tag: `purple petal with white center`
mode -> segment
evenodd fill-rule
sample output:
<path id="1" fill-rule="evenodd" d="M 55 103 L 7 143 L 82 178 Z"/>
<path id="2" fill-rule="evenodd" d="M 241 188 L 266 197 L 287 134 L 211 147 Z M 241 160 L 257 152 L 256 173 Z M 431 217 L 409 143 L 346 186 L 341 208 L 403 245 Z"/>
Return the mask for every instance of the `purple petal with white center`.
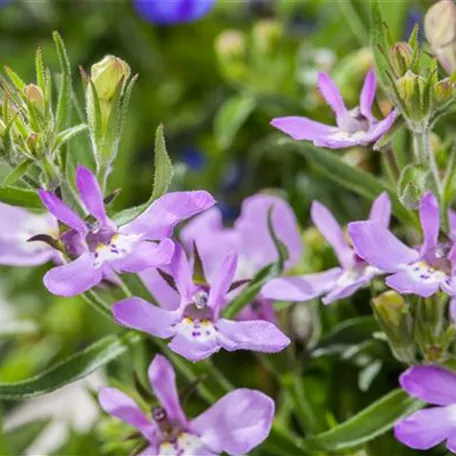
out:
<path id="1" fill-rule="evenodd" d="M 288 301 L 295 301 L 297 302 L 310 300 L 322 295 L 332 289 L 343 272 L 342 268 L 332 268 L 332 269 L 319 273 L 293 277 L 286 277 L 274 279 L 267 283 L 262 290 L 262 295 L 270 299 Z"/>
<path id="2" fill-rule="evenodd" d="M 455 410 L 448 407 L 434 407 L 427 409 L 418 411 L 414 413 L 409 417 L 395 425 L 394 432 L 396 438 L 404 444 L 414 449 L 423 450 L 429 449 L 437 445 L 446 440 L 450 433 L 455 430 L 455 421 L 456 415 Z"/>
<path id="3" fill-rule="evenodd" d="M 168 345 L 171 350 L 180 355 L 193 362 L 197 362 L 207 358 L 221 349 L 221 347 L 216 338 L 206 339 L 201 341 L 196 338 L 192 340 L 179 332 Z"/>
<path id="4" fill-rule="evenodd" d="M 94 258 L 93 254 L 89 252 L 85 252 L 77 259 L 67 264 L 53 268 L 46 273 L 43 280 L 46 287 L 53 294 L 66 297 L 75 296 L 88 290 L 99 283 L 102 279 L 102 273 L 101 269 L 95 267 Z"/>
<path id="5" fill-rule="evenodd" d="M 231 342 L 227 345 L 224 345 L 224 340 L 220 338 L 220 342 L 228 351 L 237 350 L 249 350 L 268 353 L 275 353 L 280 351 L 290 344 L 290 339 L 275 326 L 271 323 L 263 320 L 251 321 L 232 321 L 225 319 L 219 319 L 216 324 L 217 329 Z"/>
<path id="6" fill-rule="evenodd" d="M 72 210 L 63 202 L 56 196 L 52 193 L 44 190 L 39 190 L 38 193 L 41 200 L 49 212 L 56 217 L 56 218 L 69 227 L 74 229 L 81 234 L 85 234 L 89 231 L 83 219 Z"/>
<path id="7" fill-rule="evenodd" d="M 136 455 L 139 456 L 160 456 L 159 454 L 159 450 L 158 445 L 151 445 L 149 446 L 138 454 Z"/>
<path id="8" fill-rule="evenodd" d="M 168 284 L 158 272 L 157 269 L 152 268 L 140 273 L 141 279 L 148 290 L 163 309 L 168 310 L 176 310 L 180 304 L 180 296 L 178 292 Z"/>
<path id="9" fill-rule="evenodd" d="M 207 191 L 191 191 L 187 192 L 177 192 L 167 193 L 158 199 L 136 219 L 120 228 L 120 232 L 128 234 L 138 234 L 152 240 L 156 240 L 165 237 L 171 237 L 175 226 L 180 222 L 185 220 L 209 208 L 215 204 L 214 198 Z"/>
<path id="10" fill-rule="evenodd" d="M 431 192 L 427 192 L 421 199 L 419 211 L 421 224 L 423 231 L 424 238 L 421 250 L 421 255 L 425 255 L 430 250 L 434 249 L 437 245 L 440 226 L 439 213 L 439 206 L 437 200 Z"/>
<path id="11" fill-rule="evenodd" d="M 213 310 L 214 315 L 214 319 L 218 319 L 219 310 L 225 303 L 226 299 L 226 295 L 233 281 L 236 272 L 237 262 L 237 258 L 236 254 L 230 254 L 225 259 L 218 271 L 214 276 L 212 283 L 210 284 L 210 288 L 207 305 Z"/>
<path id="12" fill-rule="evenodd" d="M 368 140 L 368 134 L 363 132 L 359 132 L 352 134 L 350 134 L 343 130 L 339 129 L 331 135 L 319 137 L 318 139 L 314 140 L 314 145 L 318 147 L 325 147 L 331 149 L 341 149 L 362 146 L 368 145 L 373 140 Z"/>
<path id="13" fill-rule="evenodd" d="M 157 430 L 153 422 L 149 420 L 138 406 L 128 395 L 117 389 L 113 388 L 104 387 L 99 389 L 99 401 L 102 408 L 109 414 L 138 429 L 145 438 L 154 445 L 158 440 Z"/>
<path id="14" fill-rule="evenodd" d="M 374 201 L 372 205 L 370 213 L 369 218 L 372 222 L 376 223 L 385 228 L 389 227 L 391 216 L 391 202 L 387 192 L 382 192 Z"/>
<path id="15" fill-rule="evenodd" d="M 347 109 L 346 108 L 341 94 L 338 88 L 334 82 L 328 74 L 322 72 L 318 74 L 318 87 L 321 94 L 332 109 L 337 117 L 346 113 Z"/>
<path id="16" fill-rule="evenodd" d="M 177 422 L 184 428 L 187 426 L 187 420 L 180 404 L 179 395 L 176 386 L 175 372 L 171 364 L 166 358 L 161 355 L 156 355 L 149 367 L 148 372 L 149 380 L 155 395 L 159 402 L 165 410 L 170 421 Z"/>
<path id="17" fill-rule="evenodd" d="M 304 117 L 296 116 L 288 116 L 286 117 L 281 117 L 273 119 L 270 124 L 295 140 L 303 140 L 314 141 L 322 137 L 336 133 L 338 128 L 320 123 Z"/>
<path id="18" fill-rule="evenodd" d="M 178 290 L 181 297 L 181 302 L 187 304 L 192 301 L 196 288 L 193 282 L 193 276 L 191 268 L 186 256 L 185 252 L 180 244 L 175 243 L 175 251 L 171 266 L 171 272 Z"/>
<path id="19" fill-rule="evenodd" d="M 429 297 L 436 293 L 439 290 L 440 286 L 444 279 L 441 279 L 425 272 L 427 278 L 425 279 L 420 278 L 420 272 L 416 273 L 414 270 L 414 264 L 409 266 L 404 266 L 404 269 L 386 278 L 386 284 L 397 291 L 402 294 L 415 294 L 425 298 Z M 439 275 L 443 273 L 438 272 Z"/>
<path id="20" fill-rule="evenodd" d="M 278 260 L 278 253 L 269 233 L 267 220 L 268 212 L 272 207 L 271 218 L 274 232 L 287 248 L 289 257 L 285 265 L 286 269 L 290 268 L 297 264 L 302 254 L 302 244 L 297 221 L 292 208 L 281 198 L 265 194 L 258 194 L 244 200 L 240 216 L 236 222 L 233 230 L 240 238 L 238 254 L 246 259 L 255 271 Z"/>
<path id="21" fill-rule="evenodd" d="M 176 332 L 175 326 L 181 319 L 183 314 L 179 311 L 170 311 L 164 310 L 138 297 L 125 299 L 113 305 L 112 310 L 115 320 L 119 323 L 129 328 L 135 329 L 161 338 L 168 338 L 173 336 Z"/>
<path id="22" fill-rule="evenodd" d="M 373 119 L 372 112 L 372 107 L 376 92 L 376 80 L 375 71 L 372 69 L 368 71 L 365 79 L 360 98 L 360 111 L 367 119 L 372 120 Z"/>
<path id="23" fill-rule="evenodd" d="M 80 195 L 85 207 L 91 215 L 92 214 L 100 223 L 106 223 L 107 219 L 102 192 L 95 175 L 88 169 L 79 165 L 77 169 L 76 178 L 76 184 Z"/>
<path id="24" fill-rule="evenodd" d="M 313 201 L 311 208 L 311 217 L 314 224 L 333 248 L 338 258 L 341 265 L 345 268 L 351 268 L 354 264 L 354 252 L 348 244 L 345 238 L 345 236 L 340 226 L 328 208 L 317 201 Z"/>
<path id="25" fill-rule="evenodd" d="M 150 241 L 141 241 L 133 246 L 132 250 L 124 257 L 120 254 L 120 258 L 110 262 L 118 272 L 128 272 L 137 273 L 153 267 L 170 264 L 175 248 L 174 243 L 169 239 L 166 238 L 157 243 Z"/>
<path id="26" fill-rule="evenodd" d="M 204 445 L 218 453 L 224 452 L 236 456 L 246 454 L 265 440 L 270 432 L 274 416 L 275 408 L 274 401 L 263 393 L 259 391 L 242 388 L 228 393 L 207 410 L 190 422 L 190 429 L 199 435 Z"/>
<path id="27" fill-rule="evenodd" d="M 411 367 L 402 374 L 399 379 L 401 387 L 410 395 L 430 404 L 443 406 L 456 404 L 456 374 L 442 367 L 436 366 L 422 366 Z"/>
<path id="28" fill-rule="evenodd" d="M 352 240 L 355 251 L 361 258 L 385 272 L 395 272 L 399 270 L 400 266 L 412 263 L 419 259 L 419 253 L 403 244 L 403 243 L 387 229 L 371 221 L 364 221 L 362 222 L 353 222 L 349 224 L 348 229 L 349 236 Z"/>

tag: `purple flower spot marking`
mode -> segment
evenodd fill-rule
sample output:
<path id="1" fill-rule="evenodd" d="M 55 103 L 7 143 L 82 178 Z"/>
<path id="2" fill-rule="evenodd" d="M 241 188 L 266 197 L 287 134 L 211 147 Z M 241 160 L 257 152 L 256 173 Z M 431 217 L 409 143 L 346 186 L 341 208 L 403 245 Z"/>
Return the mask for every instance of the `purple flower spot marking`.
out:
<path id="1" fill-rule="evenodd" d="M 194 337 L 198 337 L 201 336 L 201 332 L 197 331 L 193 331 L 195 332 L 192 332 L 192 336 Z"/>

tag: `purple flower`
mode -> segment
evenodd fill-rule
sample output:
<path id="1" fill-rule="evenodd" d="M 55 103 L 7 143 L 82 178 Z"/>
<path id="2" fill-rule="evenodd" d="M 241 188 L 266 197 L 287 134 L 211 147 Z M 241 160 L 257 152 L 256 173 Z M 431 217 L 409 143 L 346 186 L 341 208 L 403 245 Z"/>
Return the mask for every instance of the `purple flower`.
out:
<path id="1" fill-rule="evenodd" d="M 147 416 L 129 396 L 115 388 L 101 388 L 99 394 L 100 405 L 106 412 L 136 428 L 150 445 L 140 454 L 149 456 L 164 455 L 191 455 L 210 456 L 225 452 L 231 455 L 243 455 L 262 443 L 268 436 L 273 422 L 275 405 L 273 400 L 260 391 L 244 388 L 235 390 L 225 395 L 207 410 L 190 421 L 186 416 L 180 404 L 173 367 L 162 355 L 156 355 L 148 370 L 149 381 L 159 403 L 152 411 L 151 416 Z"/>
<path id="2" fill-rule="evenodd" d="M 67 264 L 53 268 L 44 276 L 44 283 L 51 293 L 63 296 L 73 296 L 83 292 L 98 284 L 105 277 L 112 277 L 113 273 L 130 272 L 136 273 L 148 268 L 170 263 L 174 250 L 174 243 L 169 239 L 175 225 L 181 221 L 213 205 L 215 201 L 206 191 L 169 193 L 155 201 L 147 210 L 134 220 L 124 226 L 118 227 L 108 218 L 104 205 L 103 196 L 95 176 L 90 170 L 80 166 L 77 171 L 76 182 L 82 201 L 93 220 L 84 220 L 53 194 L 44 190 L 39 191 L 40 197 L 50 213 L 71 229 L 63 237 L 65 242 L 71 246 L 71 253 L 78 257 Z"/>
<path id="3" fill-rule="evenodd" d="M 346 107 L 339 91 L 332 79 L 325 73 L 320 73 L 318 79 L 318 86 L 321 93 L 336 115 L 337 127 L 323 124 L 304 117 L 293 116 L 276 118 L 271 121 L 271 125 L 275 127 L 297 140 L 305 140 L 312 141 L 315 146 L 321 146 L 333 149 L 337 149 L 358 146 L 366 146 L 378 140 L 390 129 L 398 114 L 395 109 L 384 119 L 379 121 L 372 115 L 372 106 L 376 91 L 376 79 L 374 70 L 370 70 L 367 74 L 361 94 L 359 106 L 349 110 Z"/>
<path id="4" fill-rule="evenodd" d="M 370 264 L 386 272 L 391 274 L 386 280 L 387 285 L 404 294 L 416 294 L 423 297 L 428 297 L 437 292 L 440 288 L 449 293 L 449 282 L 452 266 L 451 243 L 442 243 L 438 242 L 439 230 L 439 209 L 438 204 L 434 196 L 429 192 L 422 197 L 419 210 L 424 239 L 419 249 L 410 248 L 403 243 L 385 226 L 379 225 L 371 221 L 349 223 L 349 234 L 358 255 Z"/>
<path id="5" fill-rule="evenodd" d="M 231 252 L 236 252 L 238 259 L 238 266 L 236 272 L 235 281 L 251 279 L 264 267 L 278 260 L 278 253 L 269 233 L 267 223 L 268 210 L 273 207 L 272 221 L 275 232 L 288 249 L 289 258 L 285 266 L 287 270 L 294 267 L 298 262 L 302 254 L 302 246 L 297 221 L 291 208 L 283 199 L 270 195 L 258 194 L 244 200 L 240 216 L 231 229 L 223 226 L 221 212 L 216 206 L 196 217 L 181 231 L 181 239 L 190 251 L 194 241 L 203 260 L 210 277 L 223 259 Z M 239 315 L 240 319 L 262 319 L 273 322 L 277 322 L 271 300 L 265 299 L 260 293 L 253 303 L 245 308 Z"/>
<path id="6" fill-rule="evenodd" d="M 34 214 L 24 209 L 0 203 L 0 264 L 14 266 L 34 266 L 46 263 L 51 260 L 58 261 L 60 256 L 57 251 L 44 242 L 38 241 L 28 242 L 29 239 L 37 235 L 47 235 L 57 240 L 59 232 L 57 221 L 51 214 L 40 215 Z"/>
<path id="7" fill-rule="evenodd" d="M 119 323 L 131 328 L 142 331 L 161 338 L 171 338 L 170 349 L 192 361 L 198 361 L 208 357 L 222 348 L 231 351 L 243 349 L 270 353 L 280 351 L 290 343 L 289 338 L 270 322 L 258 320 L 235 322 L 220 317 L 220 311 L 227 301 L 227 296 L 235 274 L 237 262 L 236 255 L 231 254 L 227 256 L 209 282 L 209 286 L 194 283 L 190 267 L 182 247 L 176 244 L 174 256 L 171 265 L 171 272 L 180 295 L 180 301 L 177 309 L 170 310 L 157 307 L 140 298 L 128 298 L 114 305 L 112 309 L 115 318 Z"/>
<path id="8" fill-rule="evenodd" d="M 412 396 L 437 406 L 418 411 L 395 425 L 394 432 L 397 439 L 404 444 L 414 449 L 425 450 L 437 445 L 446 440 L 447 447 L 451 452 L 456 453 L 456 374 L 441 367 L 433 366 L 416 366 L 410 368 L 400 376 L 400 383 L 403 389 Z"/>
<path id="9" fill-rule="evenodd" d="M 287 277 L 275 279 L 268 283 L 263 289 L 263 294 L 270 299 L 293 301 L 306 301 L 324 295 L 322 302 L 326 304 L 348 297 L 367 284 L 376 276 L 382 273 L 381 269 L 367 263 L 357 255 L 347 242 L 342 229 L 328 209 L 318 202 L 313 202 L 311 210 L 311 218 L 318 229 L 335 251 L 341 266 L 319 273 L 293 277 Z M 374 201 L 370 215 L 371 224 L 382 227 L 386 230 L 389 224 L 391 211 L 391 204 L 387 194 L 383 193 Z"/>
<path id="10" fill-rule="evenodd" d="M 163 25 L 168 25 L 178 23 L 184 23 L 196 21 L 208 13 L 215 3 L 215 0 L 134 0 L 133 3 L 135 8 L 142 17 L 146 20 L 153 23 Z"/>

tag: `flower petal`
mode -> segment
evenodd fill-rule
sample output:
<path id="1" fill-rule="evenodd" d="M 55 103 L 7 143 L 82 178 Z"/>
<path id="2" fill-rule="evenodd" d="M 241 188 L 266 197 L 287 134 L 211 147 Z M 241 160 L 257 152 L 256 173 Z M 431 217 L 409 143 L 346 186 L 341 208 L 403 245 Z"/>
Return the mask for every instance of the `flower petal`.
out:
<path id="1" fill-rule="evenodd" d="M 390 114 L 382 120 L 374 124 L 372 128 L 370 129 L 362 139 L 361 145 L 368 145 L 379 140 L 385 133 L 387 133 L 394 123 L 400 112 L 394 109 Z"/>
<path id="2" fill-rule="evenodd" d="M 138 297 L 125 299 L 113 305 L 112 310 L 114 317 L 118 323 L 130 328 L 134 329 L 162 338 L 172 337 L 176 332 L 172 325 L 177 324 L 181 317 L 181 311 L 170 311 L 164 310 Z"/>
<path id="3" fill-rule="evenodd" d="M 318 87 L 322 96 L 331 107 L 336 115 L 337 116 L 343 115 L 347 110 L 340 92 L 338 88 L 334 82 L 327 73 L 322 72 L 318 74 Z"/>
<path id="4" fill-rule="evenodd" d="M 191 340 L 183 334 L 178 333 L 167 346 L 172 350 L 180 355 L 193 362 L 197 362 L 207 358 L 214 353 L 218 352 L 221 348 L 216 339 L 207 340 L 200 342 L 195 340 Z"/>
<path id="5" fill-rule="evenodd" d="M 195 290 L 195 286 L 193 282 L 193 276 L 192 271 L 184 250 L 180 244 L 175 243 L 175 251 L 171 265 L 171 273 L 175 281 L 175 283 L 181 297 L 181 302 L 187 304 L 192 301 Z"/>
<path id="6" fill-rule="evenodd" d="M 296 140 L 304 140 L 313 141 L 317 139 L 331 134 L 337 131 L 337 128 L 314 121 L 305 117 L 295 116 L 289 116 L 285 117 L 274 118 L 269 124 Z"/>
<path id="7" fill-rule="evenodd" d="M 426 366 L 414 366 L 405 371 L 400 377 L 400 386 L 409 394 L 423 401 L 431 404 L 444 406 L 456 403 L 456 374 L 442 367 L 436 366 Z"/>
<path id="8" fill-rule="evenodd" d="M 191 191 L 187 192 L 177 192 L 167 193 L 152 203 L 148 209 L 133 221 L 121 227 L 120 232 L 128 234 L 135 234 L 142 235 L 151 240 L 156 240 L 165 237 L 171 237 L 175 226 L 180 222 L 204 210 L 209 208 L 215 204 L 214 198 L 207 191 Z"/>
<path id="9" fill-rule="evenodd" d="M 374 201 L 372 205 L 369 218 L 372 222 L 376 223 L 387 229 L 390 223 L 391 213 L 391 202 L 387 192 L 382 192 Z"/>
<path id="10" fill-rule="evenodd" d="M 372 119 L 372 105 L 375 98 L 376 90 L 376 78 L 374 68 L 368 71 L 365 79 L 360 98 L 360 112 L 368 119 Z"/>
<path id="11" fill-rule="evenodd" d="M 318 229 L 328 242 L 333 248 L 342 266 L 347 269 L 352 267 L 354 263 L 354 252 L 348 244 L 346 240 L 343 232 L 340 226 L 328 208 L 317 201 L 313 201 L 311 208 L 311 217 L 313 222 Z"/>
<path id="12" fill-rule="evenodd" d="M 175 372 L 171 364 L 166 358 L 161 355 L 156 355 L 149 367 L 148 372 L 149 380 L 156 397 L 167 413 L 168 419 L 173 422 L 177 421 L 184 429 L 187 425 L 187 420 L 180 404 L 179 395 L 176 386 Z"/>
<path id="13" fill-rule="evenodd" d="M 89 252 L 85 252 L 75 260 L 65 265 L 54 267 L 46 273 L 43 280 L 46 287 L 50 292 L 56 295 L 68 297 L 77 295 L 86 291 L 99 283 L 102 279 L 102 273 L 101 269 L 95 267 L 93 255 Z"/>
<path id="14" fill-rule="evenodd" d="M 414 265 L 404 267 L 405 270 L 400 271 L 386 278 L 386 284 L 400 293 L 405 294 L 415 294 L 425 298 L 431 296 L 437 292 L 441 284 L 441 279 L 435 279 L 430 276 L 425 280 L 420 278 L 420 276 L 414 272 Z"/>
<path id="15" fill-rule="evenodd" d="M 237 350 L 249 350 L 268 353 L 275 353 L 280 351 L 290 344 L 290 339 L 275 326 L 271 323 L 263 320 L 251 321 L 232 321 L 225 319 L 221 319 L 217 321 L 216 326 L 220 333 L 231 342 L 224 346 L 224 338 L 220 338 L 220 342 L 228 351 Z"/>
<path id="16" fill-rule="evenodd" d="M 430 250 L 434 249 L 437 245 L 440 226 L 439 211 L 439 206 L 437 200 L 431 192 L 427 192 L 421 199 L 419 211 L 421 224 L 423 231 L 424 238 L 421 250 L 421 254 L 424 255 Z"/>
<path id="17" fill-rule="evenodd" d="M 444 441 L 455 428 L 454 421 L 455 417 L 448 407 L 436 407 L 418 411 L 414 413 L 409 417 L 395 425 L 394 432 L 396 438 L 404 444 L 414 449 L 426 450 Z"/>
<path id="18" fill-rule="evenodd" d="M 38 193 L 41 200 L 49 212 L 53 215 L 59 220 L 66 225 L 74 229 L 81 234 L 85 234 L 89 231 L 84 221 L 72 210 L 63 202 L 56 196 L 52 193 L 44 190 L 39 190 Z"/>
<path id="19" fill-rule="evenodd" d="M 102 223 L 106 223 L 107 218 L 104 204 L 102 192 L 95 175 L 88 169 L 80 165 L 79 164 L 76 174 L 76 184 L 80 195 L 85 207 L 89 213 L 93 215 L 96 219 Z"/>
<path id="20" fill-rule="evenodd" d="M 413 263 L 419 259 L 419 253 L 403 244 L 403 243 L 387 229 L 371 221 L 365 221 L 363 222 L 353 222 L 349 224 L 348 232 L 356 252 L 361 258 L 385 272 L 394 272 L 398 271 L 400 265 Z"/>
<path id="21" fill-rule="evenodd" d="M 176 310 L 180 304 L 180 294 L 168 284 L 158 272 L 157 269 L 152 268 L 140 273 L 141 279 L 148 290 L 162 308 L 166 310 Z"/>
<path id="22" fill-rule="evenodd" d="M 190 429 L 199 435 L 204 445 L 218 453 L 226 452 L 231 455 L 244 455 L 260 444 L 266 439 L 270 432 L 274 416 L 275 405 L 273 400 L 260 391 L 243 388 L 228 393 L 207 410 L 190 422 Z"/>
<path id="23" fill-rule="evenodd" d="M 337 280 L 342 273 L 342 268 L 335 268 L 319 273 L 293 277 L 286 277 L 274 279 L 267 283 L 262 290 L 262 295 L 269 299 L 288 301 L 292 301 L 303 302 L 320 296 L 334 287 Z"/>

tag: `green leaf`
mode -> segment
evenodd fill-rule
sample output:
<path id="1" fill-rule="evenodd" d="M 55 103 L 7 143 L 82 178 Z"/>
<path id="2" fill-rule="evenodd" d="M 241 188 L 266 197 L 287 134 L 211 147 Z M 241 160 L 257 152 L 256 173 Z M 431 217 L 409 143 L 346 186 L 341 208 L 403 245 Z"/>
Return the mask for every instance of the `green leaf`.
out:
<path id="1" fill-rule="evenodd" d="M 8 431 L 4 432 L 3 438 L 8 449 L 8 454 L 13 455 L 20 455 L 25 454 L 25 450 L 29 447 L 50 423 L 50 419 L 39 419 Z"/>
<path id="2" fill-rule="evenodd" d="M 40 87 L 44 95 L 46 92 L 46 73 L 44 65 L 43 56 L 42 51 L 40 47 L 38 47 L 36 52 L 35 63 L 36 77 L 38 86 Z"/>
<path id="3" fill-rule="evenodd" d="M 256 104 L 255 99 L 251 97 L 242 95 L 235 95 L 226 101 L 220 108 L 216 115 L 214 122 L 214 133 L 216 141 L 221 150 L 226 150 L 231 146 L 239 130 L 255 108 Z"/>
<path id="4" fill-rule="evenodd" d="M 75 126 L 74 126 L 62 131 L 56 136 L 53 148 L 54 150 L 57 149 L 77 135 L 87 130 L 89 125 L 85 124 L 80 124 Z"/>
<path id="5" fill-rule="evenodd" d="M 44 209 L 41 201 L 36 191 L 29 190 L 15 187 L 6 187 L 4 188 L 0 188 L 0 201 L 7 204 L 20 207 L 43 210 Z"/>
<path id="6" fill-rule="evenodd" d="M 429 170 L 426 166 L 418 164 L 419 165 L 409 164 L 402 170 L 398 184 L 398 191 L 399 199 L 404 206 L 410 209 L 418 209 L 422 197 L 427 189 L 431 188 L 431 175 Z"/>
<path id="7" fill-rule="evenodd" d="M 281 140 L 281 144 L 291 146 L 318 168 L 320 172 L 331 180 L 356 193 L 372 201 L 381 193 L 387 191 L 391 200 L 394 214 L 402 221 L 407 224 L 411 224 L 416 227 L 419 227 L 418 221 L 415 215 L 408 211 L 400 202 L 397 197 L 394 189 L 389 185 L 381 181 L 374 176 L 360 169 L 352 167 L 339 158 L 336 154 L 323 149 L 319 149 L 307 143 L 297 142 L 289 140 Z"/>
<path id="8" fill-rule="evenodd" d="M 304 441 L 308 446 L 316 451 L 342 451 L 357 447 L 383 434 L 391 429 L 396 422 L 406 417 L 415 411 L 423 407 L 424 403 L 416 399 L 409 396 L 406 392 L 401 389 L 396 389 L 380 399 L 348 420 L 325 432 Z"/>
<path id="9" fill-rule="evenodd" d="M 137 333 L 131 332 L 127 332 L 119 335 L 110 335 L 98 341 L 81 351 L 58 363 L 42 373 L 36 376 L 26 380 L 14 383 L 0 383 L 0 398 L 8 400 L 22 400 L 51 392 L 65 385 L 85 377 L 124 353 L 133 345 L 139 341 L 142 337 Z"/>
<path id="10" fill-rule="evenodd" d="M 32 164 L 32 160 L 28 159 L 26 159 L 21 163 L 4 178 L 2 185 L 2 187 L 8 187 L 16 183 L 21 177 L 25 175 Z"/>
<path id="11" fill-rule="evenodd" d="M 154 183 L 151 202 L 165 194 L 171 182 L 173 175 L 173 167 L 167 151 L 163 130 L 163 125 L 160 125 L 157 129 L 155 138 L 154 177 Z"/>
<path id="12" fill-rule="evenodd" d="M 5 71 L 7 74 L 10 80 L 14 85 L 17 89 L 18 91 L 22 93 L 26 85 L 24 81 L 21 79 L 19 75 L 13 71 L 10 67 L 6 66 L 5 67 Z"/>
<path id="13" fill-rule="evenodd" d="M 371 0 L 371 45 L 376 69 L 376 73 L 382 85 L 388 88 L 389 84 L 389 81 L 386 75 L 389 70 L 389 62 L 385 56 L 385 52 L 388 52 L 385 34 L 383 26 L 383 19 L 378 0 Z"/>

